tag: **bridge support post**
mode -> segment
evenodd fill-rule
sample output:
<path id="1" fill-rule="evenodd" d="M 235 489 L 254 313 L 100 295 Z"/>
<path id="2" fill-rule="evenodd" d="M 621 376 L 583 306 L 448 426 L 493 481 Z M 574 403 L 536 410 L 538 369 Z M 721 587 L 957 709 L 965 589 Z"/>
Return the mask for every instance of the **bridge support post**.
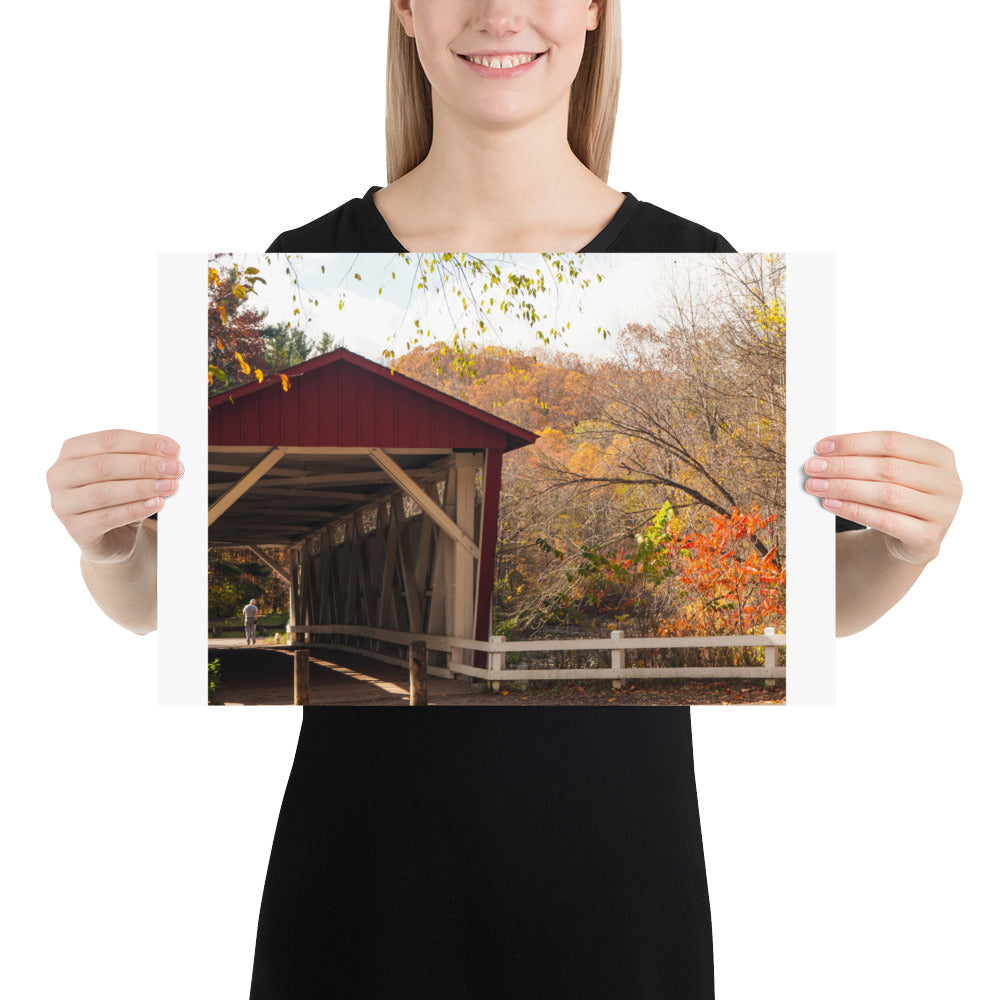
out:
<path id="1" fill-rule="evenodd" d="M 293 704 L 298 705 L 309 705 L 309 681 L 310 651 L 306 649 L 295 649 L 294 657 Z"/>
<path id="2" fill-rule="evenodd" d="M 426 641 L 418 640 L 411 643 L 409 648 L 410 694 L 410 706 L 427 706 L 427 700 L 426 645 Z"/>

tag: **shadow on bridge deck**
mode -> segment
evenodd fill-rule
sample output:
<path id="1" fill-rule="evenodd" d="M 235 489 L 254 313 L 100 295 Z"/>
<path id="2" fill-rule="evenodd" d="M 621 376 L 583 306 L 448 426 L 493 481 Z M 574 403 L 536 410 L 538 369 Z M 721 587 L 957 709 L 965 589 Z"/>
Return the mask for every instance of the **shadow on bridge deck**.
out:
<path id="1" fill-rule="evenodd" d="M 409 673 L 401 668 L 355 654 L 329 649 L 314 649 L 311 655 L 310 678 L 310 705 L 409 705 Z M 243 639 L 223 639 L 209 641 L 209 659 L 220 659 L 221 685 L 218 696 L 219 702 L 226 705 L 293 705 L 293 653 L 288 647 L 257 644 L 249 648 Z M 497 704 L 507 700 L 477 691 L 477 687 L 462 678 L 450 679 L 427 675 L 428 704 Z"/>

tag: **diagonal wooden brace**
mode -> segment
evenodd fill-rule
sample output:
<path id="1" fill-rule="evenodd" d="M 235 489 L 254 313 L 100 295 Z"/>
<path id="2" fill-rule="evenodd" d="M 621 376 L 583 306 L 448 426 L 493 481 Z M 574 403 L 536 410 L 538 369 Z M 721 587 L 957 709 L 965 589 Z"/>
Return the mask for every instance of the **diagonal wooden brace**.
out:
<path id="1" fill-rule="evenodd" d="M 268 556 L 258 546 L 250 545 L 248 547 L 258 559 L 266 565 L 286 584 L 290 584 L 290 576 L 279 564 Z"/>
<path id="2" fill-rule="evenodd" d="M 220 498 L 210 505 L 208 513 L 208 521 L 209 527 L 276 464 L 285 454 L 284 450 L 276 447 L 272 449 L 248 470 L 245 475 L 228 489 Z"/>
<path id="3" fill-rule="evenodd" d="M 390 457 L 382 449 L 372 448 L 369 453 L 373 461 L 382 468 L 441 529 L 475 559 L 479 558 L 479 548 L 474 542 L 410 476 Z"/>

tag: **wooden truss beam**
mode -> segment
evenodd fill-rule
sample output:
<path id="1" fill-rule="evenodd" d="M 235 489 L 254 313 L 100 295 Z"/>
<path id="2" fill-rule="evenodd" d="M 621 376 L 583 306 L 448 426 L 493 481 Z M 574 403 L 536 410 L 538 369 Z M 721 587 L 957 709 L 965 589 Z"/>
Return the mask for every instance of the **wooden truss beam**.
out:
<path id="1" fill-rule="evenodd" d="M 280 565 L 267 555 L 257 546 L 253 545 L 249 545 L 248 547 L 260 561 L 266 565 L 280 578 L 287 584 L 290 584 L 290 576 Z"/>
<path id="2" fill-rule="evenodd" d="M 411 477 L 381 449 L 375 447 L 369 451 L 372 460 L 386 472 L 443 531 L 476 560 L 479 556 L 479 548 L 474 542 Z"/>
<path id="3" fill-rule="evenodd" d="M 289 485 L 273 486 L 274 480 L 267 479 L 263 481 L 268 485 L 258 485 L 254 492 L 254 497 L 278 497 L 288 499 L 326 499 L 344 502 L 364 502 L 370 498 L 370 494 L 354 492 L 305 489 L 296 489 Z M 232 483 L 215 483 L 209 485 L 209 494 L 222 494 Z"/>
<path id="4" fill-rule="evenodd" d="M 209 527 L 278 462 L 285 454 L 284 449 L 276 447 L 272 449 L 249 469 L 241 479 L 231 486 L 224 495 L 210 505 L 208 513 L 208 521 Z"/>

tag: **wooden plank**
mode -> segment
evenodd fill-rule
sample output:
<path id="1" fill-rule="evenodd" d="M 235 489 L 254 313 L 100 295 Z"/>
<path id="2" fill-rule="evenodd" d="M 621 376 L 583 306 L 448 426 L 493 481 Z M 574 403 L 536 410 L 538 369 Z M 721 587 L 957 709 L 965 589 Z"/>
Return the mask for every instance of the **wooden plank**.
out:
<path id="1" fill-rule="evenodd" d="M 370 454 L 371 446 L 314 446 L 282 445 L 283 450 L 289 455 L 313 456 L 340 455 L 359 457 Z M 388 447 L 380 450 L 392 455 L 449 455 L 453 453 L 453 449 L 449 447 Z M 233 454 L 252 454 L 261 452 L 261 445 L 222 445 L 216 444 L 210 446 L 210 452 Z"/>
<path id="2" fill-rule="evenodd" d="M 270 469 L 284 456 L 285 452 L 280 448 L 273 448 L 250 468 L 241 479 L 209 507 L 208 516 L 209 527 L 260 479 Z"/>
<path id="3" fill-rule="evenodd" d="M 492 598 L 494 589 L 496 549 L 498 538 L 499 499 L 502 482 L 502 450 L 498 448 L 489 448 L 486 453 L 483 474 L 483 503 L 481 515 L 480 544 L 474 638 L 485 641 L 492 631 Z M 476 665 L 483 666 L 480 658 L 476 658 Z"/>
<path id="4" fill-rule="evenodd" d="M 310 489 L 292 484 L 279 486 L 272 485 L 273 481 L 265 478 L 254 491 L 254 496 L 270 498 L 279 497 L 289 502 L 293 501 L 310 502 L 318 500 L 334 500 L 340 502 L 368 502 L 373 494 L 359 492 Z M 218 481 L 209 485 L 208 490 L 209 494 L 221 494 L 233 484 Z"/>
<path id="5" fill-rule="evenodd" d="M 449 628 L 449 634 L 475 638 L 476 584 L 476 561 L 480 551 L 477 546 L 474 555 L 465 547 L 455 546 L 452 594 L 454 605 L 453 627 Z M 456 455 L 455 480 L 455 522 L 464 535 L 471 536 L 476 531 L 475 512 L 475 474 L 479 459 L 473 454 Z"/>
<path id="6" fill-rule="evenodd" d="M 345 598 L 345 611 L 344 618 L 345 622 L 352 622 L 357 621 L 359 586 L 358 581 L 360 552 L 358 538 L 358 516 L 356 515 L 347 526 L 350 537 L 350 543 L 348 562 L 348 577 Z"/>
<path id="7" fill-rule="evenodd" d="M 606 639 L 507 641 L 504 647 L 507 652 L 581 650 L 641 649 L 741 647 L 765 647 L 769 645 L 785 645 L 785 635 L 779 634 L 772 636 L 713 636 L 626 638 L 620 640 Z M 492 643 L 455 638 L 454 643 L 462 648 L 495 651 Z"/>
<path id="8" fill-rule="evenodd" d="M 319 557 L 319 565 L 318 583 L 319 597 L 319 609 L 317 621 L 322 622 L 331 621 L 334 617 L 331 605 L 331 593 L 332 589 L 331 572 L 331 547 L 327 544 L 322 547 Z"/>
<path id="9" fill-rule="evenodd" d="M 390 593 L 395 628 L 409 627 L 409 616 L 406 602 L 403 596 L 404 580 L 402 565 L 402 546 L 406 539 L 406 519 L 404 513 L 401 493 L 396 493 L 390 499 L 389 504 L 390 522 L 392 535 L 391 542 L 391 563 L 387 576 L 393 580 Z"/>
<path id="10" fill-rule="evenodd" d="M 398 493 L 393 495 L 392 501 L 394 514 L 401 524 L 401 528 L 398 545 L 400 572 L 404 594 L 407 627 L 412 631 L 418 631 L 422 625 L 422 615 L 423 595 L 418 587 L 410 541 L 410 531 L 403 512 L 402 494 Z M 426 516 L 422 516 L 421 521 L 426 520 Z M 403 625 L 402 619 L 398 624 Z"/>
<path id="11" fill-rule="evenodd" d="M 397 549 L 401 523 L 395 515 L 395 507 L 389 502 L 385 538 L 385 543 L 382 560 L 379 603 L 378 623 L 380 627 L 389 627 L 388 612 L 393 611 L 393 624 L 398 626 L 403 624 L 397 617 L 397 609 L 394 597 L 394 592 L 398 593 L 396 583 Z"/>
<path id="12" fill-rule="evenodd" d="M 292 631 L 298 624 L 297 612 L 298 610 L 298 549 L 292 548 L 289 553 L 290 561 L 289 610 L 289 627 Z"/>
<path id="13" fill-rule="evenodd" d="M 304 468 L 287 467 L 272 469 L 267 475 L 277 480 L 281 477 L 299 477 L 306 476 L 309 472 Z M 232 465 L 209 462 L 208 471 L 220 473 L 241 475 L 245 473 L 246 465 Z M 220 455 L 227 449 L 216 447 L 209 447 L 209 454 L 215 453 Z M 259 448 L 248 449 L 259 453 Z"/>
<path id="14" fill-rule="evenodd" d="M 449 666 L 454 673 L 492 681 L 497 678 L 512 682 L 536 680 L 605 680 L 618 678 L 637 679 L 695 678 L 707 680 L 736 678 L 743 679 L 781 679 L 785 677 L 785 668 L 777 668 L 773 673 L 758 667 L 626 668 L 620 671 L 605 668 L 505 669 L 499 673 L 449 660 Z"/>

